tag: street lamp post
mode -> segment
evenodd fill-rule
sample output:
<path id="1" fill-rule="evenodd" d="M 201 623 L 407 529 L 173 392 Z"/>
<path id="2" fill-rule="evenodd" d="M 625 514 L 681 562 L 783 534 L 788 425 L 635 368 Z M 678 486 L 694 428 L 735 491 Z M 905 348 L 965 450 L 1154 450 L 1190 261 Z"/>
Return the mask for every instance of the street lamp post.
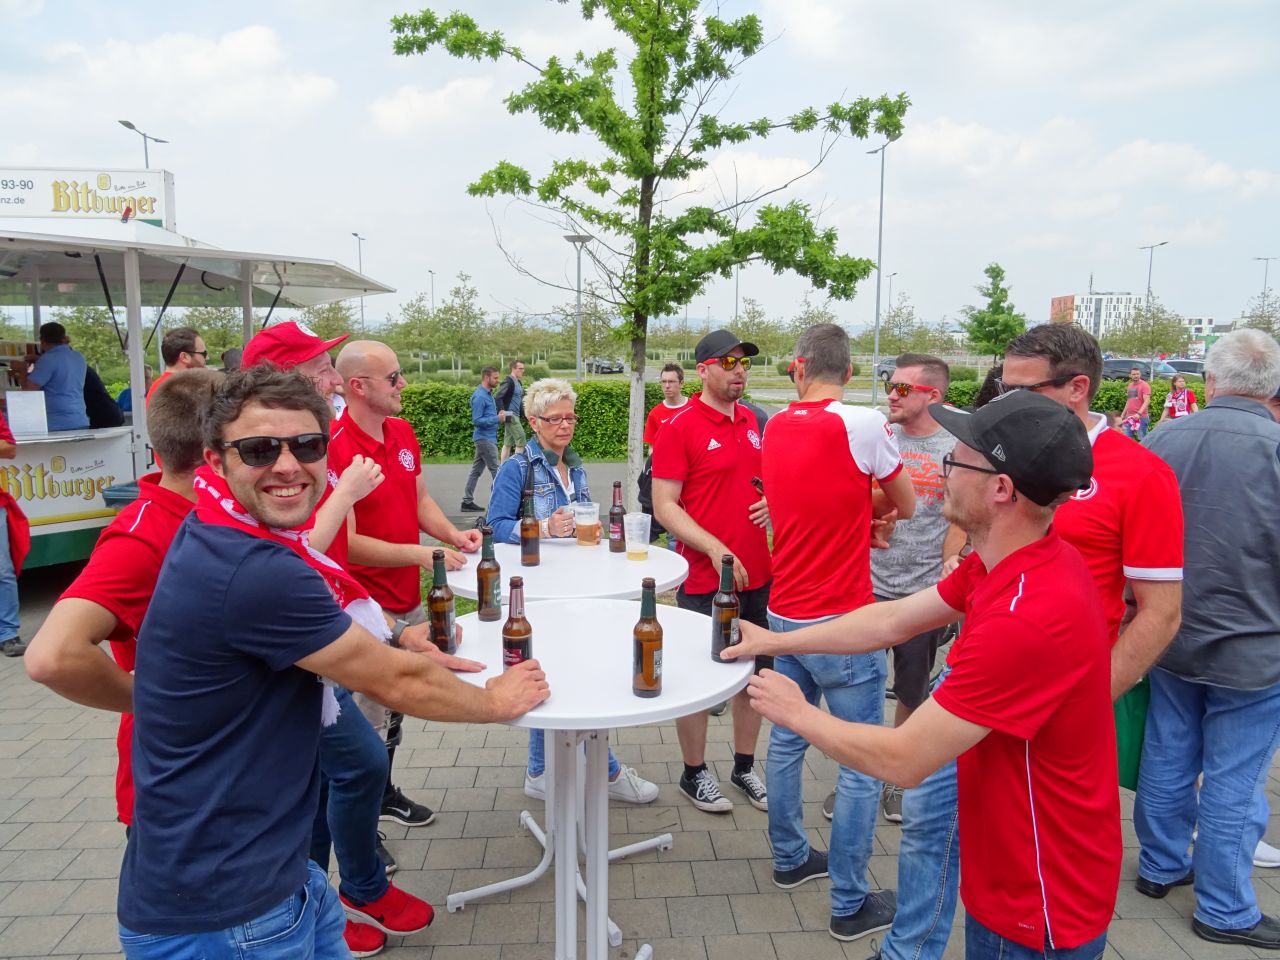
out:
<path id="1" fill-rule="evenodd" d="M 127 120 L 120 120 L 119 123 L 126 128 L 132 130 L 137 133 L 143 138 L 144 146 L 144 167 L 149 170 L 149 158 L 148 141 L 167 144 L 169 141 L 155 137 L 145 133 L 139 129 L 131 122 Z"/>
<path id="2" fill-rule="evenodd" d="M 576 358 L 577 380 L 581 381 L 583 377 L 582 332 L 582 278 L 581 259 L 583 246 L 590 240 L 590 236 L 582 234 L 571 234 L 563 238 L 575 246 L 577 255 L 577 308 L 576 331 Z"/>
<path id="3" fill-rule="evenodd" d="M 1152 275 L 1154 255 L 1154 249 L 1166 245 L 1169 241 L 1162 241 L 1155 244 L 1140 246 L 1139 249 L 1149 250 L 1149 264 L 1145 304 L 1146 322 L 1152 327 L 1153 337 L 1151 356 L 1152 372 L 1151 376 L 1154 378 L 1155 345 L 1154 340 L 1154 323 L 1151 316 L 1152 282 Z"/>
<path id="4" fill-rule="evenodd" d="M 888 281 L 888 291 L 886 299 L 889 305 L 889 309 L 892 310 L 893 306 L 892 294 L 893 278 L 897 276 L 898 272 L 896 271 L 888 275 L 887 279 Z"/>
<path id="5" fill-rule="evenodd" d="M 1280 257 L 1254 257 L 1254 261 L 1260 261 L 1264 262 L 1264 280 L 1262 289 L 1260 305 L 1261 309 L 1265 311 L 1266 307 L 1268 284 L 1269 268 L 1269 263 L 1273 260 L 1280 260 Z"/>
<path id="6" fill-rule="evenodd" d="M 889 144 L 898 138 L 892 135 L 883 145 L 873 150 L 867 151 L 868 155 L 879 153 L 881 158 L 880 171 L 878 230 L 876 271 L 877 277 L 872 369 L 871 402 L 873 408 L 877 406 L 879 351 L 880 345 L 881 313 L 881 288 L 883 253 L 884 193 L 885 171 L 885 153 Z"/>
<path id="7" fill-rule="evenodd" d="M 435 311 L 434 280 L 435 272 L 433 269 L 429 269 L 428 272 L 430 276 L 430 304 L 433 315 Z"/>
<path id="8" fill-rule="evenodd" d="M 362 244 L 366 239 L 357 232 L 354 231 L 350 234 L 357 240 L 358 256 L 358 269 L 363 277 Z M 364 304 L 364 297 L 360 296 L 360 307 L 361 327 L 364 328 L 365 321 Z"/>

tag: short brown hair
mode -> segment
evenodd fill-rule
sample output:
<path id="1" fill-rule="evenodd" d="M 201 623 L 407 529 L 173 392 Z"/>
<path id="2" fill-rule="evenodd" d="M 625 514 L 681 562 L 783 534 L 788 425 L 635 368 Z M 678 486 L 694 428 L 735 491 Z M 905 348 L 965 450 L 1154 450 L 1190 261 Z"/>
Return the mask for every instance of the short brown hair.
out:
<path id="1" fill-rule="evenodd" d="M 497 374 L 499 371 L 495 367 L 489 366 L 485 366 L 480 373 L 483 380 L 493 374 Z"/>
<path id="2" fill-rule="evenodd" d="M 677 374 L 678 379 L 682 384 L 684 381 L 684 370 L 679 364 L 671 362 L 664 365 L 660 373 L 664 373 L 673 372 Z"/>
<path id="3" fill-rule="evenodd" d="M 320 432 L 327 433 L 329 429 L 330 411 L 328 404 L 319 394 L 310 380 L 294 371 L 278 371 L 268 365 L 259 365 L 224 376 L 223 384 L 216 394 L 203 419 L 203 442 L 205 448 L 221 451 L 225 427 L 237 419 L 248 404 L 256 403 L 268 408 L 311 412 L 315 416 Z"/>
<path id="4" fill-rule="evenodd" d="M 940 358 L 932 355 L 917 353 L 905 353 L 898 356 L 895 360 L 895 366 L 899 368 L 906 367 L 919 367 L 923 369 L 930 386 L 937 388 L 945 396 L 950 386 L 950 376 L 948 364 Z"/>
<path id="5" fill-rule="evenodd" d="M 1089 400 L 1095 396 L 1100 386 L 1102 371 L 1102 356 L 1097 340 L 1075 323 L 1047 323 L 1036 326 L 1014 338 L 1007 346 L 1004 356 L 1046 360 L 1049 364 L 1051 377 L 1058 378 L 1070 375 L 1086 375 L 1090 379 Z"/>
<path id="6" fill-rule="evenodd" d="M 797 341 L 794 353 L 796 358 L 805 360 L 805 375 L 806 379 L 842 385 L 847 382 L 851 363 L 848 333 L 841 327 L 831 323 L 815 324 L 803 331 Z"/>
<path id="7" fill-rule="evenodd" d="M 525 362 L 522 360 L 517 358 L 510 361 L 509 370 L 514 370 L 517 365 L 521 365 Z"/>
<path id="8" fill-rule="evenodd" d="M 205 368 L 180 371 L 165 378 L 155 389 L 147 406 L 146 415 L 149 438 L 162 470 L 167 473 L 189 473 L 202 464 L 204 444 L 200 421 L 212 405 L 214 397 L 224 378 L 219 372 Z"/>
<path id="9" fill-rule="evenodd" d="M 163 337 L 161 344 L 161 355 L 166 365 L 171 366 L 177 363 L 182 353 L 194 353 L 196 341 L 200 336 L 194 328 L 188 327 L 180 327 L 169 331 Z"/>

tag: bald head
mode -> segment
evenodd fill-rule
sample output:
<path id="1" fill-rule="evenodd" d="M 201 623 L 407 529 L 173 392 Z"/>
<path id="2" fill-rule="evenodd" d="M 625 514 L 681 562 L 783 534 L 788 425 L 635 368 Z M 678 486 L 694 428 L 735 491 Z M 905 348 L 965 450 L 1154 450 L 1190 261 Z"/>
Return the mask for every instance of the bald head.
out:
<path id="1" fill-rule="evenodd" d="M 359 418 L 375 418 L 397 415 L 401 409 L 401 390 L 405 383 L 399 368 L 399 360 L 395 352 L 383 343 L 370 340 L 349 341 L 340 351 L 335 364 L 344 385 L 344 395 L 354 414 Z"/>
<path id="2" fill-rule="evenodd" d="M 371 340 L 348 341 L 338 354 L 335 365 L 338 371 L 345 381 L 354 377 L 375 376 L 384 376 L 397 369 L 398 363 L 396 355 L 388 346 L 380 342 Z"/>

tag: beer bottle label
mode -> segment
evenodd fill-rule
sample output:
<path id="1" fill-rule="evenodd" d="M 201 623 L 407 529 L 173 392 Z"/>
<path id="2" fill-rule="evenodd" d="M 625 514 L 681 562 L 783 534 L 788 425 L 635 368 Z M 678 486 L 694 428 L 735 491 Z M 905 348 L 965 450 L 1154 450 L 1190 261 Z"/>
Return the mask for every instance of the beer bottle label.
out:
<path id="1" fill-rule="evenodd" d="M 662 649 L 657 649 L 653 655 L 653 678 L 655 681 L 661 678 L 662 672 Z"/>
<path id="2" fill-rule="evenodd" d="M 504 668 L 508 668 L 517 666 L 525 660 L 522 649 L 517 646 L 508 646 L 504 645 L 503 652 L 503 660 Z"/>
<path id="3" fill-rule="evenodd" d="M 739 619 L 735 616 L 730 623 L 729 631 L 728 646 L 737 645 L 740 641 Z"/>
<path id="4" fill-rule="evenodd" d="M 611 522 L 609 526 L 609 536 L 611 540 L 621 540 L 623 537 L 623 527 L 621 523 Z"/>
<path id="5" fill-rule="evenodd" d="M 489 605 L 495 608 L 500 608 L 501 604 L 501 586 L 499 578 L 495 577 L 492 581 L 490 587 L 490 592 Z"/>

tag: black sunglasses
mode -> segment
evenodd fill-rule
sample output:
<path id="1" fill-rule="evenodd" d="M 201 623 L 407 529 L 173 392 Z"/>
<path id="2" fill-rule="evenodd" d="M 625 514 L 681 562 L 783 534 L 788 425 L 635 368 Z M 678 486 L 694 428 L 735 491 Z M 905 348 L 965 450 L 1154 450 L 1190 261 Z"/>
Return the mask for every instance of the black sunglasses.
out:
<path id="1" fill-rule="evenodd" d="M 1021 390 L 1037 391 L 1046 387 L 1052 386 L 1056 387 L 1064 385 L 1075 377 L 1083 374 L 1070 373 L 1032 384 L 1009 384 L 998 378 L 995 382 L 999 394 L 1003 395 Z"/>
<path id="2" fill-rule="evenodd" d="M 400 368 L 384 376 L 356 376 L 355 379 L 381 380 L 387 382 L 390 386 L 394 388 L 398 382 L 403 376 L 403 372 Z"/>
<path id="3" fill-rule="evenodd" d="M 286 443 L 294 459 L 301 463 L 314 463 L 325 457 L 330 435 L 323 433 L 308 433 L 290 437 L 272 437 L 264 436 L 248 437 L 233 441 L 223 441 L 223 449 L 235 448 L 245 466 L 256 468 L 270 466 L 277 461 Z"/>
<path id="4" fill-rule="evenodd" d="M 208 350 L 203 350 L 197 351 L 195 350 L 185 351 L 185 352 L 192 355 L 198 355 L 206 359 L 207 359 L 208 355 Z"/>

